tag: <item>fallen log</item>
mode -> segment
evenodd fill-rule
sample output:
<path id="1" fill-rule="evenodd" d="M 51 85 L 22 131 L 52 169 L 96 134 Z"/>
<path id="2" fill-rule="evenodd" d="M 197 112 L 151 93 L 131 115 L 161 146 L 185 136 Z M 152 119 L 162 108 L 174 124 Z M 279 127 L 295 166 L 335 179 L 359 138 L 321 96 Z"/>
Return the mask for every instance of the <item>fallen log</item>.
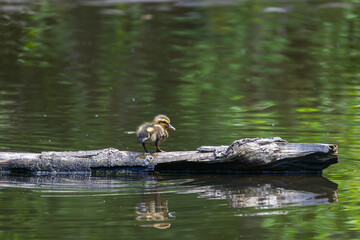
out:
<path id="1" fill-rule="evenodd" d="M 149 154 L 126 151 L 122 151 L 112 148 L 97 150 L 70 152 L 15 153 L 9 152 L 0 152 L 0 171 L 56 172 L 101 172 L 106 171 L 129 172 L 150 172 L 154 171 L 163 172 L 216 172 L 239 173 L 312 173 L 317 174 L 330 165 L 338 162 L 338 146 L 330 144 L 289 143 L 278 137 L 273 138 L 247 138 L 234 141 L 230 146 L 203 146 L 194 151 L 165 152 Z"/>

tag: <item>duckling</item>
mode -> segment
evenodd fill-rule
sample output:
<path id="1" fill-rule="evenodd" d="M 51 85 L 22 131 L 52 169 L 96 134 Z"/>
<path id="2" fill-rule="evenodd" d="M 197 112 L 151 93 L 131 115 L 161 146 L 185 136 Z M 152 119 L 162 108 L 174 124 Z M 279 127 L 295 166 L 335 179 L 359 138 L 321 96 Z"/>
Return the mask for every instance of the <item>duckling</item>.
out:
<path id="1" fill-rule="evenodd" d="M 159 145 L 167 139 L 169 135 L 167 131 L 167 129 L 173 130 L 177 130 L 170 124 L 170 118 L 164 115 L 158 115 L 154 118 L 153 122 L 147 122 L 143 124 L 138 127 L 136 133 L 138 137 L 138 142 L 141 143 L 146 153 L 148 151 L 144 143 L 148 143 L 156 146 L 157 150 L 157 152 L 162 152 L 162 151 L 159 147 Z"/>

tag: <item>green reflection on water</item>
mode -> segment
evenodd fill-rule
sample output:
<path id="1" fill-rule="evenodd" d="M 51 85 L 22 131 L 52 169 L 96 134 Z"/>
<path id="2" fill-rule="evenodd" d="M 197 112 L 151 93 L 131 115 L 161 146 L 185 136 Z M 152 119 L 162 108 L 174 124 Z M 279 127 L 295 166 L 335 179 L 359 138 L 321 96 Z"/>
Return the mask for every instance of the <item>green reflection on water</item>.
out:
<path id="1" fill-rule="evenodd" d="M 82 150 L 115 147 L 123 150 L 142 151 L 133 134 L 128 134 L 144 121 L 150 121 L 158 112 L 169 115 L 177 129 L 163 145 L 165 150 L 192 150 L 201 145 L 223 145 L 244 137 L 280 137 L 293 142 L 313 142 L 334 143 L 340 146 L 340 163 L 325 170 L 325 176 L 339 185 L 338 203 L 301 207 L 283 206 L 272 214 L 253 217 L 258 209 L 248 208 L 246 213 L 233 210 L 220 200 L 209 201 L 189 195 L 179 197 L 168 193 L 165 199 L 175 207 L 177 226 L 159 234 L 159 238 L 232 238 L 244 236 L 291 239 L 335 237 L 341 239 L 359 239 L 359 209 L 357 205 L 359 193 L 359 150 L 360 50 L 359 46 L 360 26 L 358 1 L 333 3 L 325 1 L 291 2 L 234 1 L 232 5 L 220 5 L 198 6 L 199 2 L 192 2 L 190 7 L 185 2 L 143 3 L 115 3 L 88 1 L 75 4 L 64 1 L 41 1 L 14 5 L 7 3 L 0 10 L 0 151 Z M 79 228 L 82 236 L 95 238 L 105 231 L 112 236 L 115 232 L 132 237 L 151 238 L 155 228 L 136 228 L 133 197 L 124 197 L 108 205 L 101 202 L 109 200 L 98 196 L 94 199 L 78 198 L 65 201 L 43 198 L 36 192 L 3 188 L 0 195 L 14 204 L 1 214 L 3 224 L 0 230 L 5 239 L 21 238 L 25 234 L 33 239 L 53 237 L 52 233 L 57 227 L 70 237 Z M 125 216 L 114 210 L 122 204 L 126 205 Z M 102 219 L 88 213 L 89 209 L 100 212 Z M 5 225 L 14 214 L 13 225 Z M 10 11 L 6 6 L 15 7 L 20 10 Z M 121 221 L 123 228 L 114 229 Z M 17 223 L 23 227 L 14 228 Z M 77 209 L 75 216 L 72 207 Z M 47 214 L 51 210 L 55 215 Z"/>
<path id="2" fill-rule="evenodd" d="M 49 119 L 61 119 L 61 124 L 46 135 L 62 135 L 67 141 L 60 140 L 58 146 L 48 146 L 69 149 L 100 147 L 113 144 L 120 136 L 127 141 L 132 138 L 122 133 L 135 129 L 140 122 L 150 119 L 160 111 L 170 115 L 186 130 L 186 126 L 196 126 L 185 135 L 190 141 L 177 141 L 177 146 L 188 149 L 193 148 L 194 136 L 201 136 L 210 140 L 209 144 L 229 143 L 238 137 L 261 136 L 288 135 L 289 140 L 300 140 L 289 127 L 302 130 L 303 112 L 319 112 L 320 120 L 313 124 L 306 124 L 310 132 L 325 132 L 326 124 L 330 124 L 336 133 L 341 125 L 348 125 L 352 120 L 334 124 L 327 113 L 356 116 L 358 95 L 356 81 L 359 75 L 356 67 L 358 62 L 358 46 L 352 43 L 358 38 L 357 25 L 357 8 L 330 8 L 325 5 L 314 5 L 311 9 L 302 3 L 295 3 L 290 9 L 281 5 L 277 6 L 284 13 L 270 12 L 275 3 L 248 2 L 241 5 L 215 7 L 176 8 L 169 4 L 139 4 L 117 5 L 118 15 L 102 14 L 106 8 L 59 6 L 46 2 L 33 6 L 35 13 L 10 15 L 5 18 L 2 28 L 16 32 L 17 37 L 7 36 L 3 41 L 18 41 L 19 47 L 10 55 L 18 62 L 5 62 L 13 67 L 4 73 L 3 80 L 7 82 L 7 88 L 16 88 L 17 95 L 3 99 L 8 109 L 17 106 L 21 95 L 24 99 L 20 109 L 13 114 L 14 126 L 20 118 L 26 121 L 34 115 L 47 115 Z M 31 134 L 40 120 L 36 119 L 23 129 Z M 84 144 L 77 144 L 78 135 L 93 136 Z M 117 145 L 138 149 L 127 142 L 119 141 Z M 44 144 L 39 144 L 27 149 L 40 150 Z M 257 112 L 262 112 L 264 120 L 256 118 Z M 256 129 L 250 128 L 248 124 L 260 126 Z M 107 141 L 100 145 L 96 138 Z M 216 136 L 211 132 L 215 125 Z M 53 123 L 43 124 L 51 128 Z M 305 13 L 312 17 L 304 18 Z"/>

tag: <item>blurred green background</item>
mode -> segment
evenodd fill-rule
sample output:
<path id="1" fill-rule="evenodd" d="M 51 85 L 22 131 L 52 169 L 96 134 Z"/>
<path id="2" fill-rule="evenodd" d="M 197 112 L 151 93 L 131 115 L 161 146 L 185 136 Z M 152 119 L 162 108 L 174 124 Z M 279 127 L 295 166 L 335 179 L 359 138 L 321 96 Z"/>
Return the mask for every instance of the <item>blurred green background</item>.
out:
<path id="1" fill-rule="evenodd" d="M 314 142 L 339 144 L 339 163 L 326 169 L 323 176 L 339 185 L 338 202 L 310 207 L 294 207 L 292 214 L 263 217 L 243 217 L 243 221 L 262 222 L 249 228 L 258 233 L 251 237 L 286 239 L 333 237 L 339 239 L 360 239 L 359 173 L 360 95 L 360 1 L 304 1 L 176 0 L 162 1 L 80 0 L 0 1 L 0 151 L 25 151 L 30 152 L 98 149 L 112 147 L 122 150 L 143 151 L 133 133 L 138 125 L 160 113 L 167 114 L 177 129 L 162 146 L 164 151 L 193 150 L 202 145 L 225 145 L 245 137 L 280 137 L 291 142 Z M 227 228 L 235 215 L 218 202 L 195 204 L 196 195 L 184 195 L 178 199 L 172 194 L 168 197 L 178 203 L 189 201 L 188 208 L 198 213 L 180 230 L 188 233 L 181 238 L 211 239 L 216 236 L 219 240 L 222 231 L 230 231 L 225 239 L 238 239 L 249 231 L 244 223 Z M 1 205 L 12 203 L 13 210 L 24 204 L 34 204 L 37 213 L 43 212 L 42 204 L 51 204 L 51 198 L 42 198 L 21 186 L 12 190 L 18 179 L 8 184 L 0 194 Z M 29 232 L 0 226 L 0 236 L 6 232 L 7 239 L 27 239 Z M 53 220 L 66 229 L 65 237 L 80 236 L 62 221 Z M 206 206 L 213 209 L 208 225 L 198 230 L 196 225 L 210 214 Z M 74 198 L 66 198 L 70 210 L 63 214 L 65 219 L 72 218 Z M 47 238 L 38 227 L 31 239 Z M 161 237 L 180 238 L 179 232 L 167 233 Z M 24 224 L 28 219 L 17 216 L 14 225 Z M 0 219 L 5 222 L 13 213 L 5 213 Z M 35 216 L 34 226 L 43 226 L 41 221 Z M 206 232 L 211 227 L 219 230 L 219 234 Z M 33 212 L 14 212 L 30 217 Z M 117 233 L 111 232 L 107 238 L 112 238 Z M 133 229 L 124 223 L 124 228 Z M 89 227 L 98 223 L 94 220 Z M 125 213 L 133 214 L 133 209 Z"/>

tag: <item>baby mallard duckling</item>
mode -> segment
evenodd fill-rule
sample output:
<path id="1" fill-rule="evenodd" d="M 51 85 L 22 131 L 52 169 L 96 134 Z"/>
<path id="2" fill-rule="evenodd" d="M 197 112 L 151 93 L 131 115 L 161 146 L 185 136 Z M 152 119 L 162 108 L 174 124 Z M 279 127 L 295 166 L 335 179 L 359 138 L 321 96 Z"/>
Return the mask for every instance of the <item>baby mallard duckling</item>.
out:
<path id="1" fill-rule="evenodd" d="M 162 151 L 159 147 L 159 145 L 167 139 L 169 135 L 167 131 L 167 129 L 173 130 L 177 130 L 170 124 L 170 120 L 167 116 L 163 115 L 159 115 L 154 118 L 153 122 L 147 122 L 139 126 L 136 132 L 136 133 L 138 137 L 138 142 L 141 143 L 146 153 L 148 151 L 144 143 L 148 143 L 156 146 L 157 150 L 157 152 L 162 152 Z"/>

